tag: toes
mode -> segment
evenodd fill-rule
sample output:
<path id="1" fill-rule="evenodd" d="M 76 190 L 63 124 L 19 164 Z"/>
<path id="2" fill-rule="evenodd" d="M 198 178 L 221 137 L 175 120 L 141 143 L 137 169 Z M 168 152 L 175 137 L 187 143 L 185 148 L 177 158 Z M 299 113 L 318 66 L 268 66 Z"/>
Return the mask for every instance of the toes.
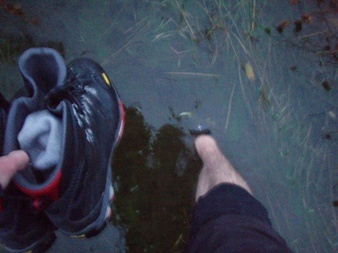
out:
<path id="1" fill-rule="evenodd" d="M 197 152 L 204 163 L 208 161 L 213 157 L 216 155 L 222 154 L 221 153 L 214 138 L 210 137 L 212 136 L 204 135 L 200 135 L 202 136 L 198 136 L 195 141 L 195 145 Z"/>

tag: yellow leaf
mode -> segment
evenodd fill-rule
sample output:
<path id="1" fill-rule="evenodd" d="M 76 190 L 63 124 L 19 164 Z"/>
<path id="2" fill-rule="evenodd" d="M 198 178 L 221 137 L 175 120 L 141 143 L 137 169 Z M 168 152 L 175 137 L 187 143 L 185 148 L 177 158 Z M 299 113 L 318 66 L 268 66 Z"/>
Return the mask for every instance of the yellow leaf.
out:
<path id="1" fill-rule="evenodd" d="M 254 81 L 255 79 L 255 75 L 252 67 L 250 63 L 248 63 L 250 62 L 246 63 L 245 68 L 245 72 L 247 77 L 250 81 Z"/>

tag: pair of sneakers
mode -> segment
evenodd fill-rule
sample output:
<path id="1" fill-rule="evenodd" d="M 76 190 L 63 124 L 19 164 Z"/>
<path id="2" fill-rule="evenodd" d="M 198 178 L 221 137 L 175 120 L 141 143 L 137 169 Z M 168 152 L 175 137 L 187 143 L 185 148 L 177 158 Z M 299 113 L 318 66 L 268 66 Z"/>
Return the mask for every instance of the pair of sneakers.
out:
<path id="1" fill-rule="evenodd" d="M 116 90 L 101 66 L 94 61 L 86 58 L 76 59 L 66 66 L 62 57 L 55 50 L 48 48 L 33 48 L 26 51 L 19 59 L 19 67 L 29 96 L 22 96 L 12 101 L 8 110 L 5 102 L 2 102 L 1 115 L 0 138 L 4 136 L 3 156 L 14 150 L 23 149 L 29 154 L 31 161 L 29 166 L 15 175 L 11 184 L 2 192 L 0 200 L 0 240 L 10 252 L 41 252 L 49 248 L 55 240 L 54 230 L 58 227 L 64 234 L 74 237 L 90 237 L 99 233 L 104 227 L 112 212 L 109 204 L 115 194 L 112 187 L 111 162 L 114 149 L 122 134 L 124 123 L 123 105 Z"/>

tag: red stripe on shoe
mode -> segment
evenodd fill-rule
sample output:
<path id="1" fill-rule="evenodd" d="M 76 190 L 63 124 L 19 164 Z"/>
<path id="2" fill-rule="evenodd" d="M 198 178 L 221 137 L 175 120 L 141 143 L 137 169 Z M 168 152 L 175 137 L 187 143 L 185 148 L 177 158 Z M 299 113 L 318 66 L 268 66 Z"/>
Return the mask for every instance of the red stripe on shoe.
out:
<path id="1" fill-rule="evenodd" d="M 47 186 L 41 189 L 36 190 L 28 189 L 20 185 L 16 184 L 17 187 L 23 192 L 34 199 L 37 198 L 45 197 L 54 201 L 58 200 L 59 198 L 59 187 L 62 176 L 61 169 L 58 174 L 56 176 L 53 182 L 51 183 Z"/>

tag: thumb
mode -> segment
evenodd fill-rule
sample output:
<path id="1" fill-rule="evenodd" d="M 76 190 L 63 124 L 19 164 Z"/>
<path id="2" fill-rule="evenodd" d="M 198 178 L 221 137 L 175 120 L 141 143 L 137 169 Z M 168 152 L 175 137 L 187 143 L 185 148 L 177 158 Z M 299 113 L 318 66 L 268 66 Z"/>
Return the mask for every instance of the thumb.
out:
<path id="1" fill-rule="evenodd" d="M 29 162 L 29 157 L 26 152 L 25 152 L 21 150 L 16 150 L 18 151 L 12 151 L 9 155 L 0 157 L 0 183 L 3 188 L 6 188 L 9 183 L 11 178 L 13 177 L 16 172 L 25 168 L 26 168 Z"/>

